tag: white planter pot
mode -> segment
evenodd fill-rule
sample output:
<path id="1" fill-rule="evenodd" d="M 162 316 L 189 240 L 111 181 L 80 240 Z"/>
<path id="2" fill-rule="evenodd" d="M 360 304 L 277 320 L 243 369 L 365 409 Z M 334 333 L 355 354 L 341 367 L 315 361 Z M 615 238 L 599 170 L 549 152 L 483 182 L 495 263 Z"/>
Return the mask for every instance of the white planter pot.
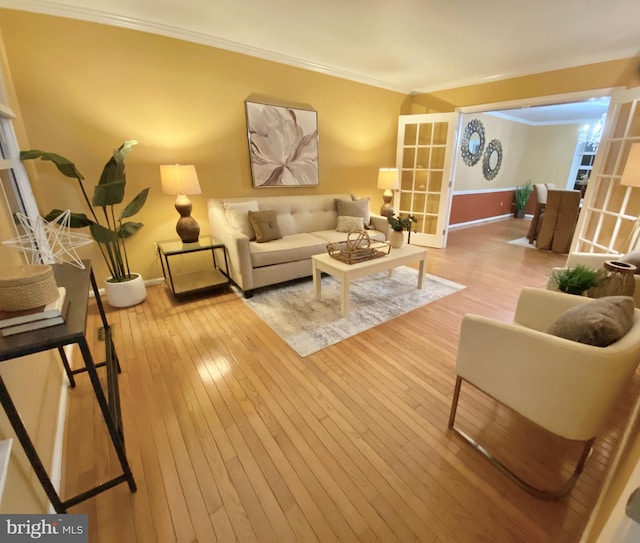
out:
<path id="1" fill-rule="evenodd" d="M 394 230 L 390 232 L 389 237 L 389 241 L 391 245 L 392 248 L 399 248 L 403 245 L 404 241 L 404 236 L 403 232 L 399 232 Z"/>
<path id="2" fill-rule="evenodd" d="M 144 282 L 140 274 L 131 274 L 136 277 L 131 280 L 123 282 L 111 282 L 111 277 L 105 281 L 105 293 L 107 301 L 112 307 L 121 308 L 134 306 L 142 302 L 146 297 L 146 290 Z"/>

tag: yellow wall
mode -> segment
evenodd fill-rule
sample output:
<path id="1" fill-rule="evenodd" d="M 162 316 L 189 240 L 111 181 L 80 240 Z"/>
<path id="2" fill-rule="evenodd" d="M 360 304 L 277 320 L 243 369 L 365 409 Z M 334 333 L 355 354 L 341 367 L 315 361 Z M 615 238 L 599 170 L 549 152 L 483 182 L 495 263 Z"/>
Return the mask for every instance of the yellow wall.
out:
<path id="1" fill-rule="evenodd" d="M 522 178 L 520 182 L 529 179 L 534 183 L 554 183 L 558 189 L 566 188 L 573 189 L 573 186 L 566 186 L 574 157 L 578 138 L 582 124 L 568 124 L 567 125 L 529 126 L 526 148 L 522 163 Z"/>
<path id="2" fill-rule="evenodd" d="M 618 87 L 633 87 L 640 86 L 640 75 L 638 71 L 639 58 L 633 58 L 599 63 L 563 70 L 558 70 L 476 85 L 438 91 L 427 94 L 419 94 L 413 97 L 414 107 L 418 109 L 426 107 L 460 107 L 487 104 L 553 95 Z"/>
<path id="3" fill-rule="evenodd" d="M 472 119 L 480 119 L 485 129 L 485 148 L 493 138 L 501 142 L 503 150 L 503 158 L 501 168 L 493 180 L 487 181 L 482 174 L 482 159 L 473 166 L 469 167 L 460 159 L 457 164 L 454 186 L 454 192 L 512 188 L 529 180 L 533 183 L 554 183 L 559 188 L 565 188 L 572 164 L 579 132 L 581 125 L 562 125 L 532 126 L 487 114 L 479 113 L 463 116 L 463 128 Z"/>
<path id="4" fill-rule="evenodd" d="M 63 380 L 62 365 L 55 350 L 0 363 L 0 373 L 44 464 L 51 475 L 52 459 L 57 426 L 58 410 Z M 49 503 L 3 411 L 0 408 L 0 440 L 11 437 L 14 441 L 0 513 L 48 513 Z M 13 111 L 17 116 L 13 124 L 18 139 L 22 144 L 26 144 L 26 136 L 11 81 L 11 73 L 6 63 L 0 35 L 0 64 L 4 76 L 9 103 Z M 3 234 L 3 238 L 17 235 L 5 194 L 0 187 L 0 230 Z M 23 257 L 16 251 L 0 244 L 0 266 L 5 267 L 25 264 Z"/>
<path id="5" fill-rule="evenodd" d="M 127 160 L 128 200 L 144 187 L 152 187 L 148 203 L 136 218 L 146 225 L 128 244 L 133 268 L 148 279 L 162 275 L 152 242 L 175 237 L 175 225 L 178 215 L 173 207 L 174 197 L 162 194 L 159 179 L 159 164 L 186 163 L 195 164 L 204 194 L 193 197 L 193 215 L 207 232 L 206 200 L 211 197 L 254 195 L 249 166 L 244 101 L 252 92 L 311 105 L 318 111 L 320 185 L 316 188 L 288 189 L 258 189 L 261 195 L 308 194 L 352 191 L 362 196 L 371 196 L 374 209 L 382 204 L 382 196 L 376 188 L 377 168 L 394 165 L 398 115 L 407 99 L 405 95 L 202 45 L 109 26 L 9 10 L 0 10 L 0 23 L 27 132 L 33 148 L 55 151 L 74 161 L 92 186 L 113 149 L 126 139 L 137 139 L 140 143 Z M 43 214 L 53 207 L 80 209 L 82 205 L 76 186 L 60 177 L 49 165 L 38 165 L 40 177 L 39 205 Z M 107 276 L 101 269 L 97 280 Z"/>

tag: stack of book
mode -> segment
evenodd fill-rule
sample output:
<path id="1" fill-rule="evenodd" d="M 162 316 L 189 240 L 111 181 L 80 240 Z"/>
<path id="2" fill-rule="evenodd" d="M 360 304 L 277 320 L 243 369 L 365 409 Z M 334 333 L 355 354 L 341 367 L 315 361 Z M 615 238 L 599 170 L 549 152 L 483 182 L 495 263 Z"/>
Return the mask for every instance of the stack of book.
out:
<path id="1" fill-rule="evenodd" d="M 58 298 L 54 301 L 46 305 L 27 310 L 17 311 L 6 311 L 0 310 L 0 336 L 5 337 L 25 332 L 49 327 L 64 323 L 69 303 L 66 293 L 65 287 L 58 287 Z"/>

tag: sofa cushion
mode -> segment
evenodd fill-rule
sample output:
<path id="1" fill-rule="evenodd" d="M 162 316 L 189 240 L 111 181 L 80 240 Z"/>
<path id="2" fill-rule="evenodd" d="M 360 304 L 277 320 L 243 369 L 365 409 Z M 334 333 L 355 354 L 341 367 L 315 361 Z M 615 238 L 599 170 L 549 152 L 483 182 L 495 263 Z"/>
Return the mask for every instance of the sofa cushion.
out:
<path id="1" fill-rule="evenodd" d="M 353 200 L 349 200 L 336 198 L 336 205 L 338 216 L 363 217 L 365 228 L 369 228 L 370 224 L 369 197 Z"/>
<path id="2" fill-rule="evenodd" d="M 283 238 L 279 228 L 276 212 L 272 210 L 254 211 L 249 210 L 248 213 L 249 220 L 256 234 L 256 242 L 262 243 Z"/>
<path id="3" fill-rule="evenodd" d="M 302 260 L 310 259 L 312 255 L 327 252 L 326 241 L 313 234 L 307 233 L 299 233 L 297 234 L 285 235 L 280 239 L 265 243 L 250 242 L 250 248 L 252 267 L 260 267 Z M 343 237 L 347 234 L 341 234 Z"/>
<path id="4" fill-rule="evenodd" d="M 342 216 L 338 216 L 337 221 L 337 226 L 336 231 L 346 233 L 353 231 L 360 231 L 364 229 L 364 217 Z"/>
<path id="5" fill-rule="evenodd" d="M 608 296 L 575 306 L 558 316 L 547 329 L 548 333 L 567 339 L 595 346 L 604 347 L 614 343 L 620 339 L 631 329 L 634 319 L 634 303 L 633 298 L 626 296 Z"/>
<path id="6" fill-rule="evenodd" d="M 228 222 L 237 230 L 243 233 L 251 239 L 255 239 L 255 233 L 248 217 L 248 211 L 259 211 L 258 203 L 255 199 L 250 201 L 246 201 L 229 203 L 223 203 L 223 205 Z"/>

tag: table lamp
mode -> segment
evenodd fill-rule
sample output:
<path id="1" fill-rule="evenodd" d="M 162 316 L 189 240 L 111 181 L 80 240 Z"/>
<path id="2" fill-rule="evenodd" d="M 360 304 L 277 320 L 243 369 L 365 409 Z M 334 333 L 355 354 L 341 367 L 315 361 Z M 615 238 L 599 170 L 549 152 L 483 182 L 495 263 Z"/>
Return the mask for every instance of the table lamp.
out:
<path id="1" fill-rule="evenodd" d="M 176 226 L 176 231 L 183 243 L 190 243 L 197 242 L 199 237 L 200 228 L 196 220 L 190 215 L 192 210 L 192 204 L 187 195 L 194 194 L 200 194 L 201 191 L 196 172 L 195 166 L 191 165 L 161 165 L 160 169 L 162 189 L 165 194 L 176 195 L 175 208 L 179 212 L 180 216 Z"/>
<path id="2" fill-rule="evenodd" d="M 380 211 L 380 215 L 387 217 L 393 216 L 394 212 L 392 204 L 393 192 L 399 188 L 399 183 L 398 170 L 395 168 L 380 168 L 378 176 L 377 187 L 379 189 L 384 190 L 383 197 L 384 203 Z"/>

